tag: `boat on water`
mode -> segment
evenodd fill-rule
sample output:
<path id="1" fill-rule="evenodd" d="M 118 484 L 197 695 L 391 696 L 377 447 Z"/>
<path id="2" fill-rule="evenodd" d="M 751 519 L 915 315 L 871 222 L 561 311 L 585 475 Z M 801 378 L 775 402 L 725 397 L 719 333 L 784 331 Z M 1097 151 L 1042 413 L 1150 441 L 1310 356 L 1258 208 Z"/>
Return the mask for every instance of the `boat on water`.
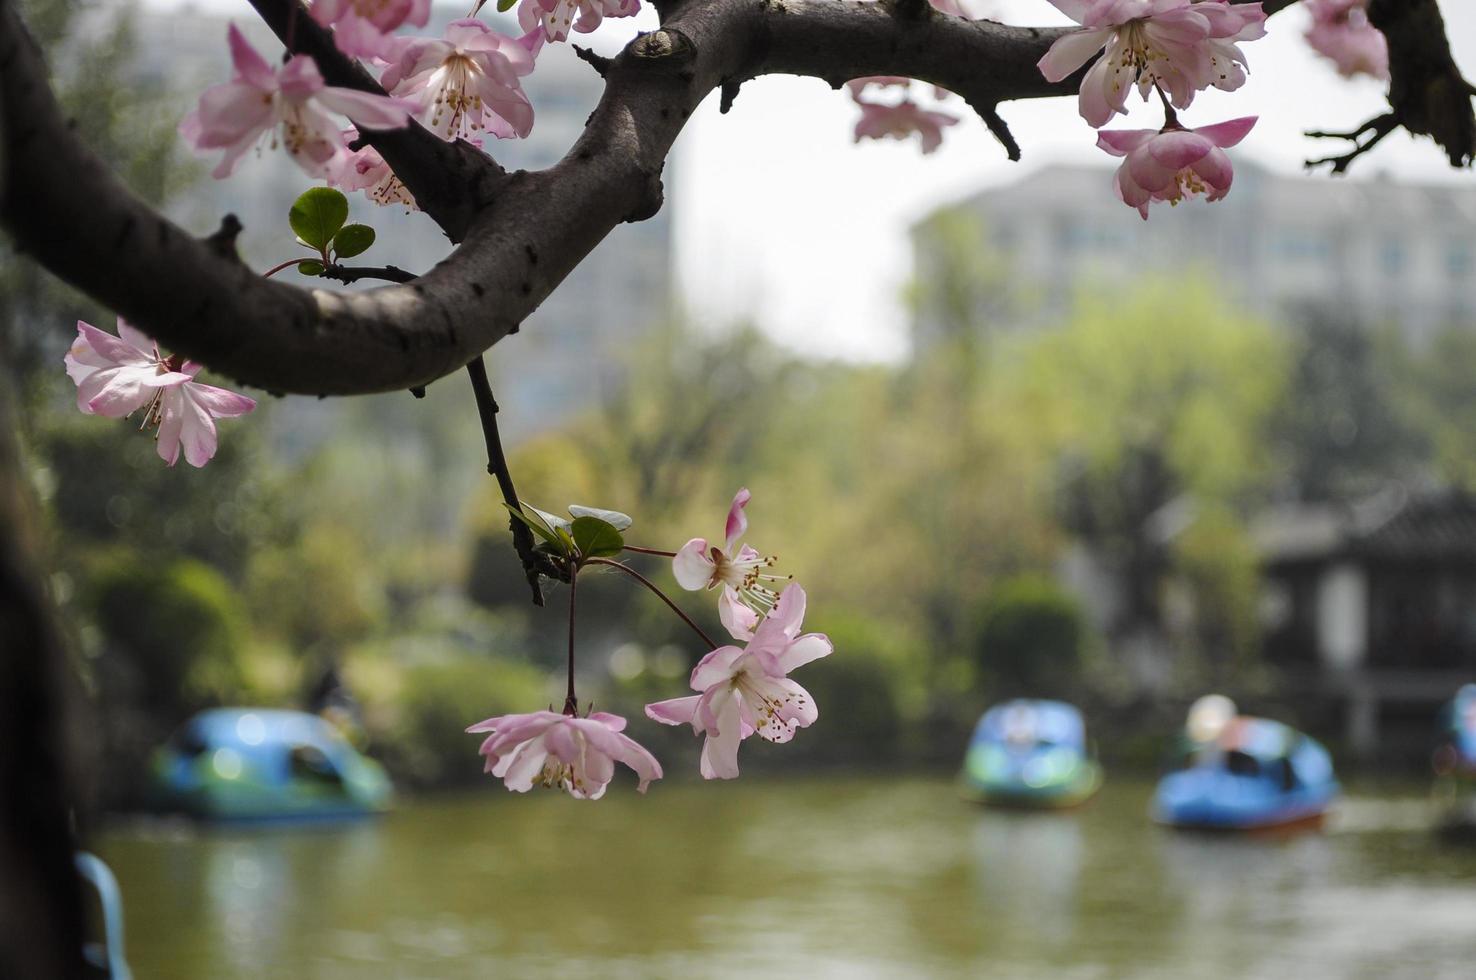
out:
<path id="1" fill-rule="evenodd" d="M 1432 767 L 1435 778 L 1432 795 L 1437 807 L 1436 826 L 1441 832 L 1469 837 L 1476 834 L 1476 684 L 1466 684 L 1459 689 L 1453 699 L 1443 706 L 1437 717 L 1437 746 L 1432 756 Z"/>
<path id="2" fill-rule="evenodd" d="M 1228 718 L 1209 739 L 1201 726 L 1196 726 L 1191 712 L 1190 734 L 1175 761 L 1176 769 L 1160 779 L 1152 804 L 1152 816 L 1158 822 L 1175 827 L 1212 830 L 1251 831 L 1319 824 L 1339 791 L 1329 752 L 1316 740 L 1280 722 L 1242 715 Z"/>
<path id="3" fill-rule="evenodd" d="M 320 716 L 298 711 L 249 708 L 215 708 L 198 713 L 181 726 L 153 755 L 150 791 L 156 808 L 169 812 L 182 812 L 201 819 L 241 821 L 297 821 L 357 817 L 383 812 L 391 806 L 392 785 L 381 765 L 353 748 L 338 728 Z"/>
<path id="4" fill-rule="evenodd" d="M 1077 806 L 1089 799 L 1102 785 L 1102 769 L 1087 747 L 1082 714 L 1072 705 L 1054 700 L 1014 699 L 992 707 L 981 716 L 970 741 L 960 779 L 965 796 L 989 805 L 1049 809 Z"/>

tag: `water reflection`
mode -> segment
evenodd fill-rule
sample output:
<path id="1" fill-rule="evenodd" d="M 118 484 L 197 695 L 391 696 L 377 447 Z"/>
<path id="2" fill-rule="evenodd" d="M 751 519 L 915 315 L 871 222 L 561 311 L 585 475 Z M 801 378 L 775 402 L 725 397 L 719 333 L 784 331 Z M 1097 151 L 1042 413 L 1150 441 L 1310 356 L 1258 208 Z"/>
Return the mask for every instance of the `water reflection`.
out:
<path id="1" fill-rule="evenodd" d="M 410 805 L 382 821 L 330 830 L 147 836 L 123 830 L 101 843 L 121 882 L 128 914 L 130 954 L 139 977 L 178 978 L 545 977 L 749 977 L 761 973 L 808 977 L 987 976 L 1021 977 L 1466 976 L 1476 953 L 1476 849 L 1449 849 L 1412 822 L 1409 796 L 1349 800 L 1351 817 L 1330 832 L 1277 840 L 1187 835 L 1152 826 L 1145 817 L 1150 785 L 1117 779 L 1080 812 L 1036 814 L 986 811 L 960 801 L 946 780 L 830 779 L 662 786 L 643 799 L 622 786 L 593 806 L 542 793 L 519 798 L 501 792 Z"/>
<path id="2" fill-rule="evenodd" d="M 1026 813 L 1004 811 L 982 813 L 975 823 L 973 835 L 974 876 L 983 909 L 1006 930 L 1027 934 L 1033 939 L 1052 945 L 1065 944 L 1073 939 L 1080 874 L 1083 860 L 1083 837 L 1076 813 Z"/>

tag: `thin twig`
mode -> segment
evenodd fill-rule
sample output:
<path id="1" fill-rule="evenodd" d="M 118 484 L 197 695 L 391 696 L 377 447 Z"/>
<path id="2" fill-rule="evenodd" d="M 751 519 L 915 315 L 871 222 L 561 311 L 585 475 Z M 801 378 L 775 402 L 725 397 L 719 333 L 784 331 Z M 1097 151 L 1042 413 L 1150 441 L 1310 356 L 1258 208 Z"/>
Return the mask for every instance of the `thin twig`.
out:
<path id="1" fill-rule="evenodd" d="M 570 576 L 567 678 L 567 690 L 563 713 L 570 716 L 577 716 L 577 701 L 575 689 L 575 627 L 577 576 L 577 571 Z"/>
<path id="2" fill-rule="evenodd" d="M 616 568 L 633 577 L 656 595 L 681 619 L 699 635 L 710 651 L 719 648 L 696 623 L 689 617 L 657 586 L 631 567 L 620 562 L 598 557 L 585 559 L 586 564 L 599 564 Z"/>
<path id="3" fill-rule="evenodd" d="M 283 262 L 262 273 L 263 278 L 268 278 L 281 271 L 305 261 L 311 261 L 311 259 L 305 257 L 303 258 L 297 258 Z"/>
<path id="4" fill-rule="evenodd" d="M 623 545 L 624 550 L 649 555 L 674 558 L 676 553 L 667 551 L 636 546 L 628 544 Z"/>
<path id="5" fill-rule="evenodd" d="M 504 500 L 512 508 L 520 511 L 521 507 L 500 439 L 496 418 L 499 409 L 493 397 L 482 356 L 478 356 L 466 365 L 475 395 L 488 455 L 488 472 L 496 478 Z M 510 516 L 509 523 L 516 551 L 522 563 L 531 590 L 534 606 L 544 606 L 544 598 L 539 578 L 540 572 L 551 568 L 552 563 L 547 561 L 539 562 L 531 532 L 520 520 Z"/>
<path id="6" fill-rule="evenodd" d="M 364 279 L 377 279 L 399 283 L 407 283 L 417 279 L 417 275 L 392 265 L 381 267 L 354 267 L 331 264 L 326 266 L 319 276 L 332 279 L 348 284 Z"/>

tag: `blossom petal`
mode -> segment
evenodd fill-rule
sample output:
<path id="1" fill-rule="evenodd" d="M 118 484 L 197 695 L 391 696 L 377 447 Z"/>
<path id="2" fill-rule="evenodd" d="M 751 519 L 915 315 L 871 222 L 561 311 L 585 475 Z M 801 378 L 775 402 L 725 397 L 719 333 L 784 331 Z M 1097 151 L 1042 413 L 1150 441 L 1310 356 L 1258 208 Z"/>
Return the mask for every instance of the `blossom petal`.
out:
<path id="1" fill-rule="evenodd" d="M 213 417 L 238 417 L 252 411 L 256 406 L 256 401 L 247 396 L 218 387 L 198 382 L 192 382 L 189 389 L 192 398 Z"/>
<path id="2" fill-rule="evenodd" d="M 715 649 L 704 656 L 694 668 L 691 675 L 690 683 L 693 690 L 704 691 L 733 677 L 736 662 L 747 652 L 739 647 L 730 645 Z"/>
<path id="3" fill-rule="evenodd" d="M 751 492 L 746 488 L 740 488 L 735 495 L 731 503 L 726 522 L 725 531 L 726 543 L 725 552 L 732 553 L 737 542 L 746 531 L 748 526 L 745 509 L 751 498 Z"/>
<path id="4" fill-rule="evenodd" d="M 652 720 L 663 724 L 672 725 L 691 724 L 696 729 L 701 730 L 696 721 L 697 706 L 703 695 L 695 695 L 647 704 L 644 709 L 645 715 Z"/>
<path id="5" fill-rule="evenodd" d="M 1258 120 L 1258 116 L 1247 116 L 1197 128 L 1193 131 L 1207 139 L 1218 147 L 1226 148 L 1235 146 L 1246 136 Z"/>
<path id="6" fill-rule="evenodd" d="M 1098 147 L 1115 156 L 1124 156 L 1156 135 L 1157 131 L 1149 129 L 1141 130 L 1098 130 Z"/>
<path id="7" fill-rule="evenodd" d="M 408 124 L 410 114 L 407 105 L 402 101 L 379 95 L 329 85 L 316 95 L 316 100 L 326 107 L 348 117 L 363 129 L 385 130 L 403 128 Z"/>
<path id="8" fill-rule="evenodd" d="M 677 553 L 672 560 L 673 574 L 680 586 L 689 591 L 695 591 L 710 587 L 716 565 L 708 555 L 708 542 L 702 538 L 690 539 Z"/>
<path id="9" fill-rule="evenodd" d="M 699 765 L 700 774 L 707 779 L 719 778 L 724 779 L 736 778 L 739 774 L 737 759 L 738 748 L 741 740 L 737 698 L 729 698 L 717 716 L 717 733 L 708 735 L 704 742 Z"/>
<path id="10" fill-rule="evenodd" d="M 228 29 L 228 42 L 233 68 L 238 79 L 258 89 L 269 90 L 276 88 L 276 75 L 269 64 L 250 44 L 232 21 Z"/>
<path id="11" fill-rule="evenodd" d="M 499 767 L 502 771 L 498 772 L 494 768 L 494 774 L 502 776 L 508 791 L 527 792 L 532 788 L 535 776 L 541 772 L 549 754 L 546 743 L 548 733 L 544 733 L 519 746 L 513 754 L 505 758 Z"/>
<path id="12" fill-rule="evenodd" d="M 1062 81 L 1083 65 L 1106 45 L 1114 33 L 1111 29 L 1074 31 L 1057 39 L 1038 63 L 1038 68 L 1047 81 L 1054 82 Z"/>
<path id="13" fill-rule="evenodd" d="M 833 651 L 833 644 L 825 634 L 811 633 L 799 637 L 777 656 L 777 664 L 782 674 L 787 674 L 801 666 L 830 655 Z"/>
<path id="14" fill-rule="evenodd" d="M 172 467 L 177 463 L 180 449 L 180 435 L 183 424 L 183 394 L 176 388 L 164 392 L 161 397 L 160 408 L 161 419 L 156 437 L 156 452 L 166 464 Z"/>
<path id="15" fill-rule="evenodd" d="M 719 619 L 734 639 L 749 640 L 753 638 L 755 629 L 759 623 L 759 614 L 741 602 L 736 591 L 725 585 L 719 600 Z"/>

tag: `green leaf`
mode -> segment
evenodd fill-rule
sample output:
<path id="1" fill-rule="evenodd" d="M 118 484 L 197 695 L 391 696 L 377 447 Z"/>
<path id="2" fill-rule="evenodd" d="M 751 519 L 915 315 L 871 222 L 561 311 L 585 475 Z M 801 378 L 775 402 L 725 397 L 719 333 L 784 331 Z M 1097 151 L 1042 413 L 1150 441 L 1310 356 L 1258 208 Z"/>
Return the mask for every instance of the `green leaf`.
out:
<path id="1" fill-rule="evenodd" d="M 522 506 L 526 512 L 531 511 L 533 515 L 545 522 L 551 530 L 561 528 L 567 531 L 570 526 L 570 520 L 541 510 L 523 501 Z"/>
<path id="2" fill-rule="evenodd" d="M 310 247 L 325 251 L 345 222 L 348 215 L 348 203 L 344 194 L 335 189 L 324 187 L 314 187 L 300 195 L 292 206 L 288 217 L 292 229 L 303 242 Z"/>
<path id="3" fill-rule="evenodd" d="M 353 257 L 366 251 L 375 241 L 376 233 L 372 227 L 358 223 L 345 225 L 334 237 L 332 244 L 335 255 L 339 258 Z"/>
<path id="4" fill-rule="evenodd" d="M 312 259 L 300 261 L 297 265 L 297 271 L 301 274 L 307 276 L 318 276 L 322 274 L 325 268 L 322 262 Z"/>
<path id="5" fill-rule="evenodd" d="M 596 557 L 611 557 L 619 554 L 624 548 L 623 539 L 618 529 L 607 521 L 591 516 L 577 516 L 571 524 L 571 535 L 580 555 L 585 558 Z"/>
<path id="6" fill-rule="evenodd" d="M 527 526 L 536 534 L 551 544 L 557 546 L 559 542 L 557 535 L 545 522 L 535 516 L 531 517 L 504 502 L 503 505 L 513 517 Z"/>
<path id="7" fill-rule="evenodd" d="M 568 509 L 570 514 L 576 518 L 585 517 L 596 518 L 612 527 L 617 531 L 623 531 L 629 528 L 633 523 L 632 518 L 622 512 L 580 505 L 571 505 Z"/>
<path id="8" fill-rule="evenodd" d="M 564 554 L 568 556 L 572 556 L 578 553 L 576 544 L 565 526 L 560 526 L 555 528 L 559 540 L 564 549 Z"/>
<path id="9" fill-rule="evenodd" d="M 518 0 L 498 0 L 497 6 L 497 10 L 504 13 L 511 9 Z"/>

